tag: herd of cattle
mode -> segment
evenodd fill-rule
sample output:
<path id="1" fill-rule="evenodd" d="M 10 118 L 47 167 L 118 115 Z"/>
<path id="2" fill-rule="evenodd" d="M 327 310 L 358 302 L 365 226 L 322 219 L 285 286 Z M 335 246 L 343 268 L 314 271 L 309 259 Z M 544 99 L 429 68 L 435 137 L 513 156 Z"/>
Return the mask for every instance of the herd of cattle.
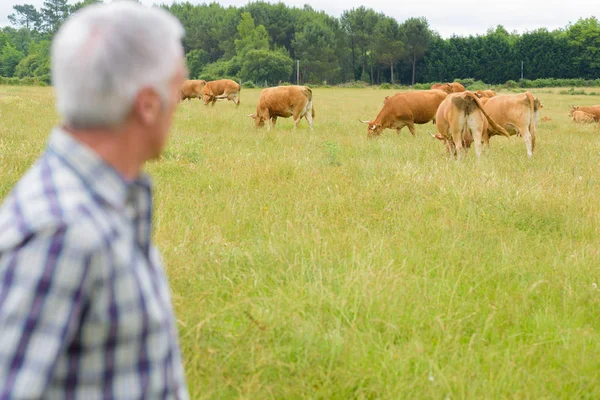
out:
<path id="1" fill-rule="evenodd" d="M 489 147 L 490 136 L 499 135 L 509 137 L 515 135 L 523 137 L 528 157 L 532 156 L 535 148 L 536 130 L 540 111 L 543 106 L 538 98 L 529 92 L 511 95 L 497 96 L 495 92 L 490 90 L 467 91 L 459 82 L 432 85 L 431 90 L 423 90 L 404 92 L 385 97 L 382 109 L 374 120 L 360 121 L 368 125 L 368 137 L 378 136 L 386 129 L 395 129 L 398 133 L 406 126 L 414 137 L 415 133 L 414 124 L 423 124 L 433 121 L 439 133 L 431 135 L 444 143 L 448 152 L 455 156 L 461 156 L 474 143 L 477 157 L 480 156 L 484 147 Z M 294 130 L 302 118 L 306 119 L 312 131 L 315 113 L 312 98 L 312 90 L 306 86 L 279 86 L 262 90 L 258 103 L 256 113 L 248 116 L 253 118 L 257 127 L 263 127 L 266 121 L 268 131 L 276 122 L 278 117 L 286 118 L 293 117 Z M 224 79 L 215 81 L 189 80 L 184 83 L 181 90 L 181 100 L 196 98 L 201 98 L 205 105 L 212 104 L 221 99 L 227 99 L 239 106 L 241 85 L 231 80 Z M 600 122 L 600 106 L 577 107 L 572 106 L 570 116 L 576 122 Z"/>

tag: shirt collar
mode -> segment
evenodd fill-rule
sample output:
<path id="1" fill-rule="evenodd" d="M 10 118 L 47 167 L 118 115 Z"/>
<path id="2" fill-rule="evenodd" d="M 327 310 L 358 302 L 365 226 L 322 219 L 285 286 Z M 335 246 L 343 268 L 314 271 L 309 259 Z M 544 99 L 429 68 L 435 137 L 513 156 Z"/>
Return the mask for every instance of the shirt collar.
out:
<path id="1" fill-rule="evenodd" d="M 58 126 L 52 132 L 48 144 L 48 149 L 65 162 L 82 180 L 85 186 L 106 202 L 117 209 L 121 209 L 125 207 L 132 189 L 136 187 L 141 186 L 147 189 L 151 189 L 151 181 L 148 175 L 143 173 L 133 181 L 127 181 L 120 173 L 107 163 L 92 149 Z"/>

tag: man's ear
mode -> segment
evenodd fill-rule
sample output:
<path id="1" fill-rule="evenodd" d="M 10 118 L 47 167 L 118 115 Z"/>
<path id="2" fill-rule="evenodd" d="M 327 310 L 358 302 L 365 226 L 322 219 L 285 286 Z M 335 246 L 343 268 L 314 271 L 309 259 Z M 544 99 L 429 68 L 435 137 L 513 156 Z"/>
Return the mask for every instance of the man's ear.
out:
<path id="1" fill-rule="evenodd" d="M 160 114 L 162 106 L 160 97 L 154 89 L 150 88 L 143 88 L 138 93 L 135 99 L 133 110 L 136 118 L 144 125 L 151 125 L 156 122 Z"/>

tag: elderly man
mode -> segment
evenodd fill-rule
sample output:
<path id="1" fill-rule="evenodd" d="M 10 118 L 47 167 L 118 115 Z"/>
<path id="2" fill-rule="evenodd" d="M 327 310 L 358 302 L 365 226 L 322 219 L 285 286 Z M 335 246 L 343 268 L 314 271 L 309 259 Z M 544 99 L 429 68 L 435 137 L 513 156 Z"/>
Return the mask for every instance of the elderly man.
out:
<path id="1" fill-rule="evenodd" d="M 0 399 L 70 398 L 75 399 L 187 399 L 188 395 L 168 285 L 158 252 L 151 242 L 151 188 L 149 178 L 141 172 L 145 161 L 158 157 L 163 149 L 186 73 L 181 42 L 183 28 L 173 16 L 158 8 L 149 9 L 131 1 L 86 7 L 70 18 L 55 37 L 52 47 L 52 76 L 56 92 L 57 108 L 64 122 L 51 133 L 46 151 L 10 193 L 0 210 Z"/>

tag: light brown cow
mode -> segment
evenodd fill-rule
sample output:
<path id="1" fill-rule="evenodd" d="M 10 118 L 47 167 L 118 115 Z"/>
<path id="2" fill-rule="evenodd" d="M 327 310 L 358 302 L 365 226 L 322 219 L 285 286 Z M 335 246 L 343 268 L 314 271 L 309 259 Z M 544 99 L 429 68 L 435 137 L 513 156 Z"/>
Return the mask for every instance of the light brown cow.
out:
<path id="1" fill-rule="evenodd" d="M 475 93 L 481 98 L 488 98 L 495 97 L 497 93 L 491 90 L 479 90 Z"/>
<path id="2" fill-rule="evenodd" d="M 241 88 L 239 84 L 232 80 L 228 79 L 221 79 L 223 80 L 208 81 L 204 87 L 203 92 L 203 99 L 205 106 L 210 103 L 214 106 L 217 100 L 226 99 L 234 102 L 238 107 L 240 103 L 240 92 Z"/>
<path id="3" fill-rule="evenodd" d="M 388 98 L 375 120 L 369 121 L 359 121 L 368 124 L 368 137 L 379 136 L 384 129 L 396 129 L 398 135 L 402 128 L 407 126 L 413 136 L 415 136 L 415 131 L 414 124 L 424 124 L 430 121 L 434 120 L 437 109 L 440 103 L 446 98 L 447 94 L 440 90 L 425 90 L 400 93 Z"/>
<path id="4" fill-rule="evenodd" d="M 454 83 L 450 83 L 450 85 L 452 88 L 452 92 L 454 93 L 465 92 L 465 90 L 466 90 L 464 86 L 458 82 L 452 82 Z"/>
<path id="5" fill-rule="evenodd" d="M 594 121 L 600 121 L 600 105 L 596 105 L 592 106 L 571 106 L 571 113 L 575 111 L 582 111 L 592 115 L 594 117 Z"/>
<path id="6" fill-rule="evenodd" d="M 451 93 L 440 105 L 436 114 L 436 125 L 439 133 L 432 136 L 444 142 L 449 153 L 460 158 L 470 146 L 473 141 L 475 144 L 476 157 L 480 157 L 483 146 L 483 136 L 487 129 L 490 129 L 498 134 L 509 137 L 509 133 L 495 122 L 486 112 L 478 97 L 473 92 Z"/>
<path id="7" fill-rule="evenodd" d="M 572 118 L 573 122 L 580 123 L 591 123 L 595 122 L 594 114 L 593 116 L 592 114 L 582 111 L 570 111 L 572 112 L 568 115 Z"/>
<path id="8" fill-rule="evenodd" d="M 181 96 L 180 101 L 187 99 L 190 103 L 192 98 L 202 98 L 203 90 L 206 84 L 206 80 L 187 80 L 182 84 L 181 91 Z"/>
<path id="9" fill-rule="evenodd" d="M 451 84 L 449 83 L 442 83 L 438 84 L 435 84 L 430 87 L 431 90 L 441 90 L 449 94 L 453 92 L 453 88 Z"/>
<path id="10" fill-rule="evenodd" d="M 274 127 L 278 117 L 286 118 L 293 116 L 295 130 L 299 122 L 304 117 L 307 121 L 311 130 L 313 129 L 313 119 L 315 115 L 314 107 L 312 97 L 312 90 L 306 86 L 281 86 L 263 89 L 258 102 L 256 114 L 248 115 L 254 119 L 256 127 L 262 127 L 267 121 L 267 130 L 271 129 L 271 120 Z"/>
<path id="11" fill-rule="evenodd" d="M 498 125 L 502 126 L 512 135 L 518 135 L 523 137 L 525 143 L 528 157 L 532 157 L 535 147 L 537 118 L 542 107 L 541 102 L 537 99 L 529 92 L 519 94 L 493 97 L 488 99 L 484 106 L 486 111 Z M 489 129 L 484 135 L 484 143 L 489 146 L 489 138 L 497 133 Z"/>

